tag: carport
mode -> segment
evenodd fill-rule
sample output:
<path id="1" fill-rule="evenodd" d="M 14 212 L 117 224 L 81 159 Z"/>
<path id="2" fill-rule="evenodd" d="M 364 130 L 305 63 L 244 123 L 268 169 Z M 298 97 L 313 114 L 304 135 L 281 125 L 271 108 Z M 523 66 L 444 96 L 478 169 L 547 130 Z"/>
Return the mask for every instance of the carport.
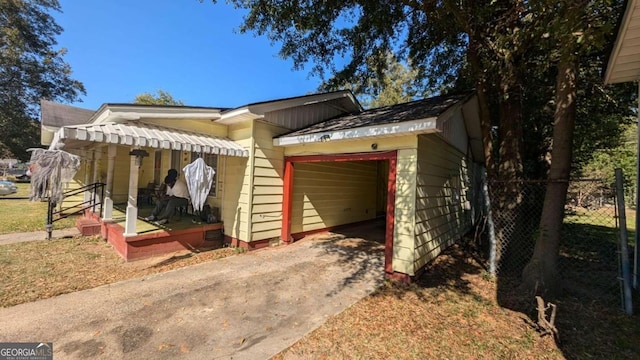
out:
<path id="1" fill-rule="evenodd" d="M 377 214 L 384 212 L 385 226 L 385 272 L 387 276 L 405 282 L 410 282 L 412 277 L 418 276 L 427 264 L 471 229 L 473 220 L 473 175 L 482 164 L 483 152 L 476 97 L 472 93 L 437 97 L 365 111 L 335 118 L 286 134 L 274 137 L 273 146 L 284 147 L 281 240 L 291 242 L 301 233 L 328 230 L 375 220 Z M 385 209 L 378 208 L 377 188 L 386 190 Z M 382 171 L 373 169 L 381 163 L 385 163 L 386 178 L 377 177 Z"/>
<path id="2" fill-rule="evenodd" d="M 395 215 L 396 180 L 397 158 L 397 151 L 388 151 L 384 152 L 347 154 L 323 155 L 295 156 L 285 157 L 284 170 L 283 211 L 282 239 L 288 242 L 293 242 L 292 231 L 292 212 L 294 188 L 295 164 L 312 163 L 337 162 L 362 161 L 387 161 L 388 165 L 388 174 L 386 184 L 385 237 L 385 262 L 384 266 L 385 272 L 390 277 L 393 273 L 392 263 Z M 326 228 L 322 230 L 330 230 Z"/>

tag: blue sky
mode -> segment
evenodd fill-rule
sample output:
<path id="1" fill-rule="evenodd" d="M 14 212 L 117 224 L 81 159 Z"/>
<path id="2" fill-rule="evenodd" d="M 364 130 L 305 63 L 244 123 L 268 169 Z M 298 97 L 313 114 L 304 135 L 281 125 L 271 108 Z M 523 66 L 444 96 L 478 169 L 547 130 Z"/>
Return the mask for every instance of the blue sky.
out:
<path id="1" fill-rule="evenodd" d="M 136 95 L 146 92 L 154 93 L 161 88 L 188 105 L 222 107 L 234 107 L 254 102 L 314 93 L 321 82 L 318 78 L 309 78 L 308 71 L 292 71 L 292 61 L 280 59 L 278 55 L 279 45 L 272 46 L 266 37 L 258 37 L 252 33 L 240 34 L 237 30 L 242 21 L 243 11 L 221 2 L 214 4 L 209 0 L 88 0 L 59 0 L 63 12 L 52 14 L 65 31 L 58 37 L 58 46 L 69 50 L 64 59 L 71 66 L 74 78 L 84 83 L 87 94 L 72 105 L 96 110 L 102 103 L 132 102 Z"/>

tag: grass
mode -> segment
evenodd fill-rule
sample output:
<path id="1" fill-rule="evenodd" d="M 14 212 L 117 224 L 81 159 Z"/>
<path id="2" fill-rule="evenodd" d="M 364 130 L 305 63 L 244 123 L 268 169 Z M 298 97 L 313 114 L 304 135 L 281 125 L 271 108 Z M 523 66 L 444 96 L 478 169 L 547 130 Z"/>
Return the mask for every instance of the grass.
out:
<path id="1" fill-rule="evenodd" d="M 108 244 L 98 237 L 78 237 L 71 239 L 63 239 L 1 245 L 0 258 L 0 271 L 3 275 L 0 279 L 0 307 L 6 307 L 107 284 L 204 262 L 237 254 L 234 249 L 228 248 L 178 255 L 162 259 L 125 263 Z"/>
<path id="2" fill-rule="evenodd" d="M 9 196 L 4 196 L 0 197 L 0 228 L 0 234 L 5 234 L 21 232 L 44 231 L 47 217 L 47 203 L 39 201 L 31 201 L 19 198 L 28 198 L 29 194 L 29 183 L 18 183 L 18 192 Z M 52 223 L 55 231 L 56 230 L 75 226 L 76 216 L 71 216 Z"/>
<path id="3" fill-rule="evenodd" d="M 275 357 L 276 360 L 291 359 L 602 359 L 640 359 L 640 316 L 627 316 L 617 309 L 603 306 L 596 302 L 581 302 L 571 297 L 554 302 L 558 307 L 556 323 L 561 341 L 538 333 L 535 326 L 536 316 L 534 299 L 522 296 L 516 289 L 517 280 L 505 277 L 497 281 L 487 275 L 486 265 L 456 245 L 435 260 L 415 283 L 408 285 L 389 283 L 345 311 L 328 319 L 324 324 Z M 0 306 L 5 307 L 203 262 L 237 254 L 243 251 L 229 248 L 171 257 L 153 262 L 125 263 L 104 240 L 96 238 L 76 238 L 3 245 L 0 249 Z M 598 223 L 592 214 L 581 214 L 575 231 L 609 228 L 612 224 Z M 582 233 L 575 232 L 576 239 L 582 239 Z"/>
<path id="4" fill-rule="evenodd" d="M 570 302 L 558 302 L 558 316 L 556 321 L 562 342 L 556 342 L 552 336 L 542 336 L 535 330 L 534 298 L 526 299 L 519 295 L 515 287 L 487 279 L 482 265 L 461 251 L 459 247 L 453 247 L 435 261 L 416 283 L 409 285 L 387 283 L 384 287 L 340 314 L 329 319 L 326 323 L 275 357 L 275 360 L 296 359 L 542 359 L 635 359 L 640 357 L 640 324 L 638 317 L 629 317 L 618 311 L 610 311 L 593 305 Z"/>

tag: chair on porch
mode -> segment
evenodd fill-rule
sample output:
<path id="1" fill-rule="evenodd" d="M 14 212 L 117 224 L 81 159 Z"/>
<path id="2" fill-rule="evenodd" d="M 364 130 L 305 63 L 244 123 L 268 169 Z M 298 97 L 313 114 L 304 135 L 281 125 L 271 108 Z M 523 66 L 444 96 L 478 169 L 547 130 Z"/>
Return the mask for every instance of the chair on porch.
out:
<path id="1" fill-rule="evenodd" d="M 138 189 L 138 204 L 144 204 L 153 205 L 154 203 L 155 187 L 155 183 L 153 182 L 149 182 L 146 188 L 142 188 Z"/>

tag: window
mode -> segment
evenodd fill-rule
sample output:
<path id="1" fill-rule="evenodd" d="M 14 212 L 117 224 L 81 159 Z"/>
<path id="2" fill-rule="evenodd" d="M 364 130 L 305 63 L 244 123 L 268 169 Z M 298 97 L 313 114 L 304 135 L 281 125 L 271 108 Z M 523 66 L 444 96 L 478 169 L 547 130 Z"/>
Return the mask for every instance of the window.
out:
<path id="1" fill-rule="evenodd" d="M 201 155 L 197 153 L 191 153 L 191 162 L 195 161 L 199 157 L 201 156 L 207 165 L 213 168 L 214 172 L 215 172 L 210 191 L 208 196 L 217 197 L 217 188 L 218 166 L 217 168 L 218 162 L 218 154 L 205 154 Z"/>

